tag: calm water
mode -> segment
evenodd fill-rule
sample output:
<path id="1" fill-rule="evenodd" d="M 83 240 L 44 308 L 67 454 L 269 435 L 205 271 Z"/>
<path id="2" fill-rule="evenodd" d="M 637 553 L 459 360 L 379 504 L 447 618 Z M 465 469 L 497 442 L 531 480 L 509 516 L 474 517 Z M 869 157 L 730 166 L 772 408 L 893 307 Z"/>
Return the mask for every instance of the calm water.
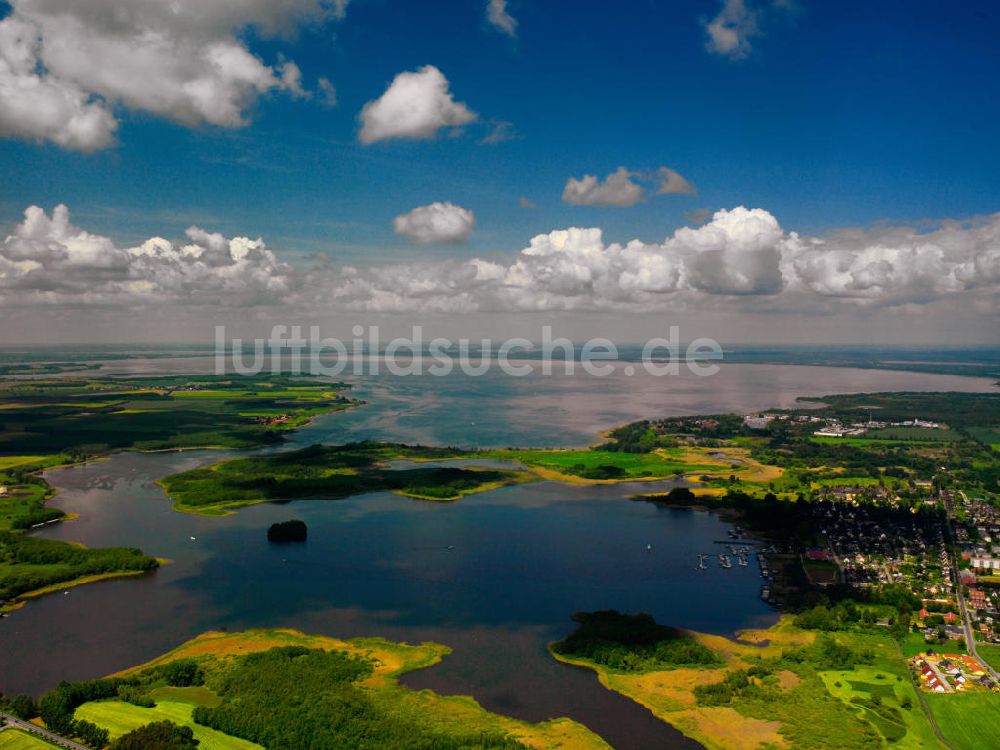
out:
<path id="1" fill-rule="evenodd" d="M 174 513 L 153 480 L 233 454 L 203 451 L 167 454 L 121 454 L 94 464 L 49 472 L 46 478 L 61 490 L 54 503 L 82 518 L 45 529 L 43 536 L 100 545 L 130 545 L 176 561 L 148 577 L 101 583 L 42 598 L 0 622 L 0 691 L 40 693 L 63 679 L 93 678 L 144 661 L 207 629 L 285 626 L 338 636 L 375 635 L 414 642 L 434 639 L 455 649 L 440 666 L 410 674 L 406 684 L 447 693 L 472 694 L 487 708 L 534 721 L 565 715 L 584 722 L 618 748 L 697 747 L 637 705 L 601 687 L 592 673 L 560 665 L 547 655 L 544 644 L 569 632 L 573 611 L 607 608 L 650 612 L 661 622 L 720 633 L 771 622 L 775 615 L 759 600 L 756 567 L 696 571 L 698 552 L 718 553 L 727 526 L 712 514 L 664 509 L 626 499 L 651 484 L 581 487 L 548 482 L 504 489 L 445 504 L 414 501 L 382 493 L 338 501 L 307 501 L 251 507 L 222 520 Z M 595 432 L 634 417 L 791 405 L 797 395 L 872 390 L 987 390 L 985 381 L 941 376 L 818 368 L 729 365 L 715 378 L 514 379 L 510 378 L 374 379 L 357 388 L 370 405 L 321 419 L 293 437 L 296 444 L 370 437 L 463 445 L 579 445 L 591 441 Z M 306 521 L 311 535 L 306 545 L 276 548 L 265 541 L 268 524 L 295 516 Z"/>

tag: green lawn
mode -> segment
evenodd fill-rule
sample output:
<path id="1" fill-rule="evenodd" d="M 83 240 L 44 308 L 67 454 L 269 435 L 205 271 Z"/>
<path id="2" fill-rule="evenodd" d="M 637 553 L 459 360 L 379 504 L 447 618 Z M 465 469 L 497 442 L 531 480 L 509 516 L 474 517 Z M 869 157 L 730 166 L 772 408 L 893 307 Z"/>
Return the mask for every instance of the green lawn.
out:
<path id="1" fill-rule="evenodd" d="M 984 659 L 996 670 L 1000 670 L 1000 645 L 977 645 L 977 653 Z"/>
<path id="2" fill-rule="evenodd" d="M 957 750 L 986 750 L 990 748 L 1000 748 L 1000 698 L 995 693 L 982 693 L 950 695 L 929 694 L 925 697 L 943 734 Z"/>
<path id="3" fill-rule="evenodd" d="M 0 731 L 0 750 L 52 750 L 55 746 L 48 743 L 34 736 L 19 730 L 11 729 Z"/>
<path id="4" fill-rule="evenodd" d="M 17 468 L 24 470 L 35 470 L 61 464 L 67 462 L 69 457 L 59 454 L 49 455 L 5 456 L 0 456 L 0 471 Z"/>
<path id="5" fill-rule="evenodd" d="M 900 644 L 902 653 L 905 658 L 910 658 L 926 651 L 931 648 L 937 653 L 965 653 L 964 645 L 959 643 L 957 640 L 949 639 L 943 644 L 931 643 L 927 643 L 922 633 L 909 633 L 905 641 Z"/>
<path id="6" fill-rule="evenodd" d="M 0 496 L 0 531 L 25 530 L 37 524 L 63 517 L 64 513 L 57 509 L 45 507 L 46 501 L 52 493 L 51 488 L 43 481 L 35 477 L 28 477 L 20 483 L 11 475 L 0 472 L 0 486 L 6 487 L 6 494 Z"/>
<path id="7" fill-rule="evenodd" d="M 873 666 L 859 666 L 847 671 L 832 671 L 820 673 L 824 683 L 831 694 L 849 704 L 857 707 L 860 717 L 870 721 L 886 738 L 902 733 L 902 737 L 892 742 L 890 746 L 898 748 L 939 748 L 938 744 L 925 715 L 922 711 L 914 687 L 901 667 L 901 663 L 890 658 L 886 659 L 879 658 Z M 895 710 L 879 714 L 872 710 L 869 701 L 876 696 L 882 705 Z"/>
<path id="8" fill-rule="evenodd" d="M 150 697 L 159 702 L 184 703 L 211 707 L 219 704 L 220 700 L 216 693 L 204 686 L 182 687 L 163 686 L 150 692 Z"/>
<path id="9" fill-rule="evenodd" d="M 197 724 L 192 719 L 193 704 L 163 701 L 154 708 L 150 709 L 138 707 L 119 701 L 85 703 L 76 711 L 75 718 L 89 721 L 109 730 L 112 739 L 152 722 L 169 720 L 179 725 L 192 727 L 195 738 L 200 741 L 199 750 L 262 750 L 258 745 Z"/>
<path id="10" fill-rule="evenodd" d="M 653 478 L 668 478 L 678 473 L 719 471 L 718 465 L 687 464 L 680 456 L 680 450 L 666 448 L 663 452 L 643 453 L 630 453 L 594 450 L 541 450 L 519 449 L 485 451 L 481 455 L 501 459 L 518 461 L 526 465 L 570 475 L 596 479 L 619 478 L 646 479 Z"/>

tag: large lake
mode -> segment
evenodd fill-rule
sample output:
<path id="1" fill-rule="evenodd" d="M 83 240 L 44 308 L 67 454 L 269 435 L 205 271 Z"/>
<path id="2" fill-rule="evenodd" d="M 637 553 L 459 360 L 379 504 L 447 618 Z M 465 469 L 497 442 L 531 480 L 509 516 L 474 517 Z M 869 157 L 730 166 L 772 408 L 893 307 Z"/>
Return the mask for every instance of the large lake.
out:
<path id="1" fill-rule="evenodd" d="M 320 500 L 255 506 L 223 519 L 175 514 L 154 479 L 235 454 L 199 450 L 187 453 L 121 454 L 88 465 L 48 472 L 45 477 L 61 491 L 53 504 L 80 515 L 76 521 L 48 527 L 40 535 L 92 545 L 129 545 L 175 561 L 149 577 L 106 582 L 42 598 L 0 621 L 0 690 L 7 693 L 44 691 L 63 679 L 93 678 L 147 660 L 208 629 L 284 626 L 337 636 L 377 635 L 408 641 L 436 640 L 455 649 L 441 665 L 409 675 L 407 685 L 475 696 L 485 707 L 532 721 L 568 715 L 586 724 L 617 748 L 697 747 L 641 707 L 601 687 L 592 673 L 558 664 L 546 654 L 545 644 L 568 633 L 574 611 L 610 608 L 650 612 L 661 622 L 723 634 L 772 622 L 776 616 L 760 599 L 756 566 L 696 570 L 698 553 L 718 553 L 728 526 L 713 514 L 665 509 L 626 498 L 651 485 L 573 486 L 550 482 L 502 489 L 446 504 L 415 501 L 383 493 L 336 501 Z M 322 418 L 293 436 L 293 445 L 370 438 L 470 446 L 523 445 L 564 446 L 588 444 L 597 432 L 633 418 L 790 406 L 798 396 L 885 390 L 994 390 L 989 381 L 927 374 L 791 366 L 725 365 L 716 377 L 533 377 L 367 378 L 356 385 L 367 406 Z M 272 522 L 294 517 L 308 522 L 308 544 L 279 548 L 266 543 L 265 530 Z M 122 371 L 199 371 L 211 366 L 203 360 L 127 361 Z"/>

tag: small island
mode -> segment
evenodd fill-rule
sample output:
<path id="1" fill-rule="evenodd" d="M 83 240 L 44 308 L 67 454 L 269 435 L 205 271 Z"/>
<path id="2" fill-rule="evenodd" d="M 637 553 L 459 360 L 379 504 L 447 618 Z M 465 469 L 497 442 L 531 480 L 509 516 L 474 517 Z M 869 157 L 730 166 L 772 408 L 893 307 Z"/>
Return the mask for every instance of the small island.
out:
<path id="1" fill-rule="evenodd" d="M 307 541 L 308 530 L 305 522 L 296 519 L 272 524 L 269 528 L 267 534 L 268 541 L 274 543 L 301 543 Z"/>
<path id="2" fill-rule="evenodd" d="M 0 378 L 0 408 L 4 413 L 3 432 L 16 438 L 0 443 L 0 614 L 23 605 L 27 599 L 74 586 L 118 577 L 141 575 L 156 569 L 161 561 L 132 548 L 88 549 L 77 544 L 31 537 L 30 531 L 49 523 L 70 519 L 65 512 L 47 505 L 56 492 L 40 475 L 42 471 L 102 458 L 113 452 L 181 450 L 203 447 L 247 449 L 282 443 L 285 434 L 304 425 L 317 416 L 354 407 L 361 402 L 343 397 L 347 384 L 278 375 L 239 376 L 195 375 L 127 377 L 110 377 L 75 372 L 64 377 L 27 379 Z M 36 375 L 91 368 L 63 367 L 29 372 Z M 0 376 L 25 372 L 0 367 Z"/>

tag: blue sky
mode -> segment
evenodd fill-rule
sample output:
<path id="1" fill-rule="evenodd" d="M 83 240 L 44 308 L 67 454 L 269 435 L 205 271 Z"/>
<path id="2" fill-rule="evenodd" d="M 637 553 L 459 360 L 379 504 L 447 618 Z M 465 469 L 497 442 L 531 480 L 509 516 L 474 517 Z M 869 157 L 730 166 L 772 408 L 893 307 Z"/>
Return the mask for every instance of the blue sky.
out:
<path id="1" fill-rule="evenodd" d="M 10 0 L 0 5 L 0 231 L 0 304 L 28 320 L 32 310 L 157 309 L 243 309 L 329 298 L 346 309 L 371 313 L 610 312 L 629 315 L 678 310 L 731 321 L 755 318 L 766 332 L 778 316 L 844 316 L 848 341 L 861 326 L 892 339 L 914 312 L 926 314 L 928 335 L 993 341 L 1000 286 L 1000 91 L 1000 12 L 992 2 L 810 2 L 806 0 L 626 0 L 615 4 L 530 0 L 440 0 L 432 4 L 382 0 L 133 0 Z M 360 139 L 362 108 L 384 106 L 414 76 L 449 117 L 462 125 Z M 666 166 L 695 188 L 657 195 L 655 171 Z M 643 190 L 643 199 L 612 197 L 601 181 L 621 167 L 626 190 Z M 321 78 L 336 88 L 336 106 L 325 106 Z M 559 233 L 574 226 L 601 232 Z M 490 23 L 490 7 L 507 21 Z M 498 127 L 505 137 L 484 143 Z"/>
<path id="2" fill-rule="evenodd" d="M 659 240 L 684 221 L 682 211 L 743 205 L 766 207 L 788 228 L 810 232 L 882 221 L 905 222 L 989 213 L 1000 207 L 1000 148 L 997 144 L 1000 17 L 993 3 L 801 3 L 798 12 L 770 14 L 749 58 L 736 61 L 707 52 L 701 21 L 718 12 L 717 2 L 625 2 L 613 4 L 512 0 L 508 9 L 520 21 L 514 41 L 487 24 L 479 2 L 445 1 L 427 5 L 383 0 L 356 0 L 344 20 L 306 27 L 292 40 L 251 41 L 251 49 L 267 61 L 282 53 L 299 64 L 307 85 L 323 74 L 337 87 L 338 105 L 332 109 L 271 94 L 252 108 L 253 123 L 243 129 L 187 128 L 122 108 L 118 145 L 92 155 L 10 140 L 0 142 L 2 220 L 15 222 L 27 204 L 69 204 L 77 222 L 125 241 L 184 230 L 191 222 L 225 232 L 268 236 L 269 244 L 300 252 L 322 252 L 359 264 L 434 252 L 479 254 L 520 249 L 533 234 L 568 225 L 602 225 L 610 238 Z M 358 144 L 356 118 L 363 104 L 381 94 L 397 72 L 433 63 L 448 77 L 454 96 L 485 118 L 511 122 L 517 139 L 492 145 L 479 144 L 486 127 L 473 125 L 461 138 Z M 619 166 L 647 169 L 669 164 L 699 187 L 697 196 L 660 196 L 628 209 L 564 205 L 559 197 L 566 178 L 591 173 L 602 177 Z M 459 248 L 412 248 L 391 233 L 390 219 L 397 214 L 434 200 L 449 200 L 476 211 L 478 232 Z M 519 209 L 521 194 L 536 202 L 538 210 Z"/>

